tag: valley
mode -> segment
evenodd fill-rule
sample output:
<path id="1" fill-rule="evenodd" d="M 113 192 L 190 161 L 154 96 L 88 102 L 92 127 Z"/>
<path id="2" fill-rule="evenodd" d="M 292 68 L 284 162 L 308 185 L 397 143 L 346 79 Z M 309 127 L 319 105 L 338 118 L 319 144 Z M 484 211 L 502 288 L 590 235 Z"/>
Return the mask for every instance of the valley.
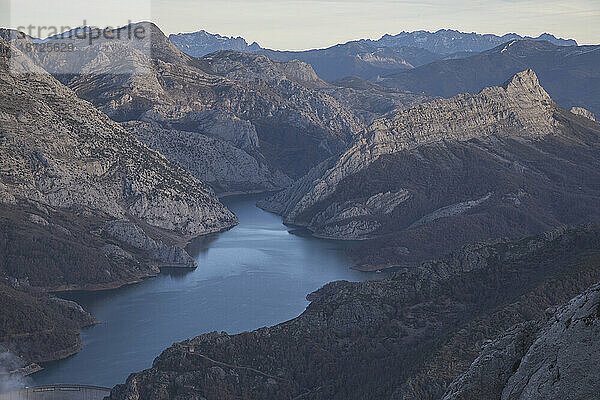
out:
<path id="1" fill-rule="evenodd" d="M 600 206 L 600 132 L 598 96 L 599 48 L 545 33 L 532 35 L 467 33 L 449 29 L 405 32 L 302 51 L 272 50 L 246 40 L 202 32 L 170 34 L 154 22 L 133 22 L 119 28 L 84 27 L 83 39 L 73 30 L 44 39 L 1 28 L 0 36 L 0 393 L 31 386 L 66 384 L 100 386 L 108 400 L 349 399 L 496 400 L 549 398 L 587 400 L 600 390 L 600 376 L 593 367 L 599 358 Z"/>

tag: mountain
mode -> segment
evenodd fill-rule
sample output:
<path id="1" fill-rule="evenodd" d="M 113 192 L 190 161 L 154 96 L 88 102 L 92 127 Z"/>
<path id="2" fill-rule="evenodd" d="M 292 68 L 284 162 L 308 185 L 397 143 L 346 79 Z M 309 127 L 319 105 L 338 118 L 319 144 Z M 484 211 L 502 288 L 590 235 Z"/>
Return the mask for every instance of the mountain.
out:
<path id="1" fill-rule="evenodd" d="M 74 354 L 81 350 L 82 343 L 78 335 L 82 328 L 93 324 L 97 322 L 92 316 L 75 303 L 52 296 L 21 284 L 17 281 L 7 282 L 0 279 L 0 300 L 3 306 L 2 315 L 0 319 L 0 353 L 2 361 L 0 368 L 0 374 L 11 373 L 18 375 L 28 375 L 42 369 L 37 363 L 50 361 L 65 358 Z M 14 359 L 20 361 L 15 365 L 6 366 L 6 356 L 7 352 Z M 15 353 L 21 356 L 17 357 Z"/>
<path id="2" fill-rule="evenodd" d="M 597 66 L 600 62 L 600 46 L 558 46 L 546 41 L 514 40 L 477 55 L 462 59 L 442 60 L 407 71 L 387 76 L 377 82 L 381 85 L 418 93 L 423 92 L 434 96 L 450 97 L 463 92 L 475 93 L 486 87 L 504 81 L 514 74 L 527 68 L 533 69 L 539 77 L 541 83 L 557 103 L 566 108 L 576 106 L 585 108 L 595 114 L 600 116 L 600 97 L 596 95 L 600 89 L 600 73 Z"/>
<path id="3" fill-rule="evenodd" d="M 322 163 L 288 189 L 259 204 L 263 208 L 283 215 L 285 222 L 306 227 L 317 237 L 348 240 L 367 240 L 353 255 L 362 267 L 377 269 L 387 266 L 410 264 L 441 255 L 463 244 L 499 237 L 517 237 L 547 230 L 563 224 L 577 224 L 599 220 L 600 191 L 596 184 L 600 157 L 600 125 L 557 106 L 541 86 L 534 72 L 528 69 L 515 75 L 501 86 L 486 88 L 476 95 L 462 94 L 449 99 L 437 99 L 374 121 L 364 135 L 345 153 Z"/>
<path id="4" fill-rule="evenodd" d="M 600 342 L 597 335 L 600 328 L 600 285 L 595 285 L 590 288 L 561 307 L 552 307 L 546 310 L 546 315 L 538 320 L 516 325 L 494 340 L 488 343 L 466 373 L 452 383 L 444 400 L 475 399 L 484 397 L 491 399 L 527 399 L 540 398 L 557 400 L 566 398 L 581 399 L 595 398 L 600 389 L 600 380 L 596 366 L 600 351 Z"/>
<path id="5" fill-rule="evenodd" d="M 285 61 L 299 60 L 310 64 L 318 75 L 327 81 L 333 81 L 350 76 L 356 76 L 366 79 L 374 79 L 379 76 L 388 75 L 399 71 L 406 70 L 438 60 L 443 58 L 426 50 L 415 47 L 407 47 L 391 48 L 360 41 L 341 44 L 329 48 L 303 51 L 278 51 L 265 49 L 255 50 L 274 60 Z"/>
<path id="6" fill-rule="evenodd" d="M 209 33 L 204 30 L 191 33 L 186 33 L 170 34 L 168 38 L 178 49 L 191 56 L 196 57 L 202 57 L 208 54 L 223 50 L 230 50 L 242 52 L 252 52 L 260 50 L 262 48 L 255 42 L 249 45 L 243 37 L 228 37 Z"/>
<path id="7" fill-rule="evenodd" d="M 319 76 L 327 81 L 334 81 L 350 76 L 355 76 L 365 79 L 371 79 L 410 69 L 447 58 L 464 58 L 480 52 L 485 51 L 512 40 L 528 39 L 535 40 L 545 40 L 560 46 L 577 46 L 576 40 L 557 38 L 550 34 L 545 33 L 536 38 L 511 34 L 500 36 L 488 34 L 465 33 L 453 30 L 440 30 L 436 32 L 421 31 L 405 32 L 395 35 L 385 35 L 378 40 L 365 39 L 332 46 L 327 48 L 302 51 L 281 51 L 262 48 L 256 43 L 249 45 L 243 38 L 230 38 L 208 33 L 202 30 L 194 33 L 183 33 L 168 36 L 172 43 L 183 52 L 195 57 L 200 57 L 219 50 L 232 50 L 250 53 L 261 53 L 276 61 L 289 61 L 298 60 L 310 64 Z"/>
<path id="8" fill-rule="evenodd" d="M 568 39 L 556 38 L 553 34 L 544 33 L 536 37 L 522 36 L 514 33 L 510 33 L 500 36 L 492 34 L 488 34 L 466 33 L 455 30 L 442 29 L 435 32 L 424 31 L 402 32 L 396 35 L 391 35 L 387 34 L 378 40 L 374 41 L 370 40 L 365 40 L 378 46 L 393 47 L 416 47 L 424 49 L 436 54 L 447 55 L 464 52 L 469 53 L 476 53 L 488 50 L 510 41 L 525 39 L 539 41 L 547 41 L 559 46 L 577 46 L 577 42 L 572 39 Z"/>
<path id="9" fill-rule="evenodd" d="M 238 220 L 215 196 L 209 187 L 137 140 L 120 126 L 38 66 L 25 54 L 5 40 L 7 32 L 0 33 L 0 94 L 3 100 L 0 106 L 0 295 L 3 304 L 14 308 L 2 314 L 0 342 L 11 351 L 32 361 L 45 361 L 70 355 L 79 350 L 80 344 L 77 334 L 82 327 L 91 323 L 89 315 L 79 308 L 61 302 L 45 293 L 52 290 L 103 289 L 116 287 L 156 275 L 163 266 L 196 268 L 195 260 L 180 247 L 191 238 L 231 228 Z"/>
<path id="10" fill-rule="evenodd" d="M 197 133 L 229 142 L 255 159 L 254 165 L 268 167 L 267 182 L 256 185 L 252 182 L 240 185 L 249 191 L 271 189 L 272 182 L 290 182 L 277 178 L 283 174 L 293 178 L 302 175 L 312 166 L 326 158 L 345 149 L 356 133 L 364 129 L 364 123 L 350 110 L 343 107 L 332 97 L 316 89 L 326 83 L 319 79 L 308 65 L 299 62 L 285 63 L 274 62 L 261 55 L 245 55 L 235 52 L 221 52 L 199 59 L 188 56 L 172 45 L 158 28 L 150 23 L 138 23 L 121 29 L 122 41 L 107 39 L 102 36 L 91 45 L 86 41 L 66 38 L 56 43 L 74 43 L 75 51 L 68 53 L 54 52 L 39 54 L 37 62 L 49 70 L 66 85 L 118 122 L 140 121 L 158 124 L 163 128 Z M 139 42 L 127 39 L 127 31 L 141 29 L 149 33 L 150 40 Z M 66 64 L 78 66 L 77 71 L 66 73 L 60 67 Z M 237 190 L 223 182 L 219 184 L 227 191 Z M 241 183 L 242 176 L 232 178 Z M 265 174 L 256 170 L 255 174 Z"/>
<path id="11" fill-rule="evenodd" d="M 306 297 L 312 302 L 299 317 L 278 325 L 236 335 L 213 332 L 173 345 L 157 357 L 149 369 L 130 375 L 125 384 L 116 386 L 110 395 L 111 400 L 203 398 L 225 400 L 239 398 L 266 399 L 440 399 L 455 378 L 468 370 L 486 341 L 493 340 L 515 324 L 542 318 L 549 307 L 565 303 L 600 280 L 600 232 L 598 227 L 588 226 L 579 228 L 564 228 L 514 242 L 500 241 L 470 245 L 440 260 L 400 270 L 390 278 L 378 281 L 331 283 Z M 548 384 L 545 378 L 552 379 L 560 366 L 573 375 L 564 378 L 563 394 L 578 377 L 589 377 L 594 379 L 574 392 L 597 386 L 598 375 L 593 366 L 598 356 L 597 319 L 597 297 L 585 296 L 567 307 L 577 311 L 569 323 L 569 312 L 561 312 L 552 334 L 540 329 L 538 336 L 547 340 L 536 345 L 548 359 L 524 358 L 522 364 L 512 363 L 509 374 L 516 370 L 514 387 L 522 387 L 531 375 L 528 390 Z M 505 366 L 489 360 L 492 368 L 482 368 L 483 373 L 496 380 L 495 370 Z M 527 344 L 517 340 L 515 347 L 507 345 L 506 354 L 511 357 Z M 490 397 L 484 385 L 480 390 L 486 396 L 462 397 L 457 398 L 494 398 L 497 386 L 490 387 Z M 556 349 L 547 345 L 557 336 L 561 339 Z M 558 364 L 551 363 L 558 348 L 565 351 L 558 354 Z M 577 359 L 582 354 L 582 367 L 568 361 Z"/>

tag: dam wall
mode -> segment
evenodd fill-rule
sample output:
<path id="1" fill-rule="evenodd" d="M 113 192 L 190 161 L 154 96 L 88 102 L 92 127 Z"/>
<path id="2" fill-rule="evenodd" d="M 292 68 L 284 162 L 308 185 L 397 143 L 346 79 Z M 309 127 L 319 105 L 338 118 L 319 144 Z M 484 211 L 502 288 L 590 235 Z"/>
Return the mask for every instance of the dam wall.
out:
<path id="1" fill-rule="evenodd" d="M 101 387 L 82 385 L 50 385 L 48 386 L 42 386 L 23 389 L 18 391 L 0 394 L 0 400 L 102 400 L 110 394 L 110 389 Z"/>

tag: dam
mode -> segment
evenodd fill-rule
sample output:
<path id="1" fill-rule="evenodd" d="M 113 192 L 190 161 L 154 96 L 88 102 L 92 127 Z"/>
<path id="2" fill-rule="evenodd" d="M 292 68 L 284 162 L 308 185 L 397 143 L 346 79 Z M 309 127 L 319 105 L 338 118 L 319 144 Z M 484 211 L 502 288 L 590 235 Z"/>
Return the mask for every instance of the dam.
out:
<path id="1" fill-rule="evenodd" d="M 22 390 L 0 394 L 0 400 L 102 400 L 110 394 L 110 389 L 96 386 L 80 385 L 48 385 L 22 389 Z"/>

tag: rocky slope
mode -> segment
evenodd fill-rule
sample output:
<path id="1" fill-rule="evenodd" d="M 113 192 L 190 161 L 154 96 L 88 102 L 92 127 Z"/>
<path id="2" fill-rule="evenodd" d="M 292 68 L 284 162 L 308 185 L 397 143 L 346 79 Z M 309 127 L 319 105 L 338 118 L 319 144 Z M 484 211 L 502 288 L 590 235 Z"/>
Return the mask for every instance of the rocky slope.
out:
<path id="1" fill-rule="evenodd" d="M 333 82 L 331 86 L 320 89 L 329 94 L 344 106 L 351 110 L 364 121 L 367 125 L 371 124 L 374 120 L 395 111 L 411 108 L 421 103 L 433 100 L 433 97 L 428 95 L 405 92 L 383 87 L 374 83 L 355 76 L 350 76 L 337 81 Z"/>
<path id="2" fill-rule="evenodd" d="M 248 152 L 226 140 L 215 136 L 202 135 L 196 132 L 190 132 L 164 128 L 157 124 L 138 121 L 131 121 L 121 124 L 124 128 L 149 147 L 158 151 L 174 163 L 185 169 L 202 181 L 208 184 L 218 193 L 226 193 L 258 191 L 273 191 L 292 185 L 291 179 L 279 171 L 273 172 L 260 154 L 249 149 Z"/>
<path id="3" fill-rule="evenodd" d="M 378 82 L 381 85 L 419 93 L 424 92 L 431 95 L 447 97 L 466 92 L 475 93 L 488 86 L 499 84 L 514 74 L 527 68 L 533 69 L 539 77 L 541 83 L 557 104 L 568 109 L 574 106 L 583 107 L 598 115 L 600 111 L 600 98 L 596 95 L 600 90 L 600 75 L 597 66 L 600 62 L 600 46 L 559 46 L 546 41 L 514 40 L 479 54 L 466 58 L 439 61 L 404 72 L 387 76 Z"/>
<path id="4" fill-rule="evenodd" d="M 82 311 L 60 305 L 43 293 L 49 289 L 100 289 L 118 286 L 156 275 L 163 265 L 193 268 L 197 263 L 178 245 L 193 237 L 229 228 L 237 223 L 237 218 L 222 205 L 206 185 L 140 142 L 88 102 L 78 98 L 74 92 L 60 83 L 0 37 L 0 93 L 3 100 L 0 105 L 0 280 L 10 282 L 24 282 L 18 294 L 10 285 L 0 284 L 3 303 L 14 305 L 3 309 L 2 340 L 11 351 L 30 360 L 47 360 L 69 356 L 80 348 L 77 333 L 89 320 Z M 23 73 L 14 73 L 17 63 Z"/>
<path id="5" fill-rule="evenodd" d="M 443 400 L 474 399 L 487 398 L 491 400 L 528 399 L 592 399 L 600 392 L 600 378 L 596 367 L 600 354 L 600 343 L 598 339 L 600 331 L 600 285 L 595 285 L 563 306 L 549 308 L 541 320 L 516 325 L 493 341 L 488 343 L 466 373 L 451 384 Z"/>
<path id="6" fill-rule="evenodd" d="M 425 263 L 417 268 L 403 269 L 389 279 L 361 283 L 333 282 L 307 297 L 312 302 L 301 316 L 282 324 L 237 335 L 210 333 L 173 345 L 157 358 L 150 369 L 130 375 L 125 384 L 113 388 L 111 399 L 217 399 L 250 398 L 271 399 L 290 398 L 329 399 L 440 399 L 457 375 L 467 371 L 486 341 L 494 338 L 515 324 L 542 317 L 549 306 L 566 302 L 600 279 L 600 232 L 597 225 L 579 228 L 565 228 L 516 242 L 499 241 L 468 246 L 439 261 Z M 543 360 L 532 358 L 530 363 L 526 357 L 520 367 L 519 382 Z M 590 333 L 594 329 L 583 327 L 586 320 L 578 321 L 573 317 L 574 330 Z M 577 314 L 585 318 L 585 309 Z M 564 357 L 577 357 L 567 352 Z"/>
<path id="7" fill-rule="evenodd" d="M 83 98 L 88 100 L 116 121 L 140 121 L 157 123 L 166 129 L 194 132 L 225 139 L 255 158 L 257 163 L 269 166 L 271 182 L 282 172 L 291 177 L 299 176 L 316 163 L 343 150 L 355 135 L 364 128 L 362 121 L 327 94 L 315 90 L 315 86 L 325 85 L 306 64 L 296 62 L 287 64 L 275 63 L 262 56 L 245 56 L 240 53 L 224 52 L 201 59 L 190 57 L 176 48 L 154 24 L 141 23 L 120 29 L 124 37 L 128 29 L 144 28 L 150 34 L 150 38 L 139 43 L 134 40 L 110 40 L 102 37 L 91 44 L 71 38 L 57 40 L 57 44 L 75 42 L 75 51 L 70 53 L 53 52 L 39 55 L 37 61 Z M 64 64 L 77 67 L 75 71 L 64 73 Z"/>
<path id="8" fill-rule="evenodd" d="M 463 244 L 483 239 L 505 236 L 516 237 L 546 230 L 564 223 L 582 223 L 599 218 L 600 195 L 596 183 L 599 164 L 600 126 L 586 118 L 578 116 L 558 107 L 540 85 L 534 73 L 529 70 L 516 75 L 500 87 L 487 88 L 476 95 L 464 94 L 448 99 L 435 100 L 375 121 L 365 136 L 339 158 L 332 158 L 312 170 L 289 189 L 260 204 L 264 208 L 282 214 L 287 222 L 308 227 L 317 236 L 339 239 L 380 239 L 368 243 L 355 254 L 360 263 L 376 267 L 414 262 L 443 253 Z"/>

